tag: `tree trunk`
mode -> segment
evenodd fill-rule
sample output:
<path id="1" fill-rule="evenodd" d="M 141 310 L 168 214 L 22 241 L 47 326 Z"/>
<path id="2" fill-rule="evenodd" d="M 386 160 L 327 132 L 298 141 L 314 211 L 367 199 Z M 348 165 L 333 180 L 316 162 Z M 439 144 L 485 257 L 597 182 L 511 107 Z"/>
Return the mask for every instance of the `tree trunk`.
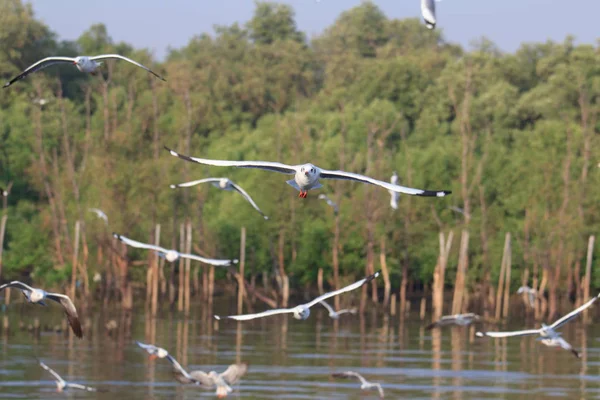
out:
<path id="1" fill-rule="evenodd" d="M 243 311 L 244 283 L 245 264 L 246 242 L 246 228 L 242 226 L 241 230 L 240 249 L 239 274 L 238 281 L 238 292 L 237 313 L 242 315 Z"/>
<path id="2" fill-rule="evenodd" d="M 159 258 L 158 253 L 155 253 L 154 261 L 152 265 L 152 289 L 151 310 L 151 314 L 153 317 L 157 315 L 158 298 L 159 286 Z M 160 246 L 161 227 L 160 223 L 155 226 L 155 245 Z"/>
<path id="3" fill-rule="evenodd" d="M 596 236 L 592 235 L 589 237 L 588 244 L 585 275 L 584 285 L 583 292 L 584 290 L 583 297 L 583 302 L 589 301 L 590 297 L 591 272 L 593 256 L 593 252 L 595 241 L 595 237 Z M 588 312 L 586 309 L 584 312 L 584 321 L 588 321 Z"/>
<path id="4" fill-rule="evenodd" d="M 452 310 L 452 314 L 458 314 L 462 312 L 463 308 L 463 301 L 465 286 L 466 274 L 468 263 L 468 256 L 469 234 L 467 230 L 463 229 L 461 233 L 461 237 L 459 257 L 453 301 Z"/>
<path id="5" fill-rule="evenodd" d="M 512 251 L 511 240 L 511 236 L 509 232 L 507 232 L 505 242 L 506 240 L 505 250 L 506 254 L 502 256 L 505 261 L 505 269 L 506 273 L 505 284 L 504 298 L 503 311 L 503 317 L 508 318 L 510 293 L 511 275 L 512 260 L 511 257 Z"/>
<path id="6" fill-rule="evenodd" d="M 339 215 L 335 215 L 334 238 L 332 251 L 333 263 L 333 270 L 334 290 L 340 290 L 339 279 L 339 253 L 338 255 L 339 247 L 340 230 L 339 223 Z M 336 310 L 340 310 L 340 303 L 339 296 L 334 296 L 334 305 Z"/>
<path id="7" fill-rule="evenodd" d="M 75 224 L 75 240 L 73 253 L 72 264 L 71 287 L 71 298 L 74 302 L 76 299 L 76 284 L 78 264 L 79 239 L 80 233 L 80 222 L 78 219 Z"/>
<path id="8" fill-rule="evenodd" d="M 439 232 L 439 242 L 440 250 L 436 267 L 435 267 L 433 279 L 433 291 L 432 295 L 433 311 L 433 321 L 438 320 L 443 314 L 443 304 L 445 276 L 445 272 L 448 260 L 449 253 L 451 249 L 453 238 L 453 231 L 450 231 L 446 240 L 443 232 Z M 404 310 L 400 308 L 401 316 Z"/>

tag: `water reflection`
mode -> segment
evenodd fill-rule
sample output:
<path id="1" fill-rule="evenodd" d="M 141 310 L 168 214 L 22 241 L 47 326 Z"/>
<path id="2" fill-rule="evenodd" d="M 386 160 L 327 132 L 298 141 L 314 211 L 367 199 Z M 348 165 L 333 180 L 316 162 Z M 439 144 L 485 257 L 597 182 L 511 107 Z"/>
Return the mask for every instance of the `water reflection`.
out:
<path id="1" fill-rule="evenodd" d="M 155 343 L 171 352 L 188 369 L 223 370 L 231 363 L 248 362 L 249 372 L 231 395 L 249 399 L 290 398 L 314 399 L 375 398 L 374 393 L 360 393 L 356 382 L 332 380 L 330 374 L 337 371 L 355 370 L 371 381 L 383 383 L 387 398 L 458 399 L 502 398 L 507 399 L 544 398 L 552 396 L 567 398 L 588 398 L 600 396 L 600 378 L 595 374 L 598 363 L 600 326 L 584 325 L 579 321 L 565 325 L 562 333 L 582 354 L 578 360 L 568 352 L 543 346 L 532 338 L 488 339 L 475 338 L 476 327 L 456 327 L 426 331 L 417 314 L 413 318 L 387 315 L 372 309 L 362 315 L 344 315 L 338 320 L 330 320 L 326 310 L 315 310 L 307 321 L 298 321 L 286 315 L 246 322 L 214 320 L 211 310 L 192 308 L 189 319 L 165 309 L 154 319 L 150 313 L 129 313 L 111 309 L 89 311 L 84 340 L 77 340 L 62 323 L 62 314 L 26 307 L 22 314 L 16 303 L 3 315 L 0 342 L 0 398 L 48 398 L 55 389 L 50 378 L 36 365 L 34 355 L 44 359 L 67 379 L 93 386 L 105 386 L 112 391 L 107 394 L 67 394 L 79 398 L 117 399 L 189 399 L 198 397 L 199 388 L 178 384 L 173 378 L 170 365 L 164 360 L 152 361 L 133 344 L 133 340 Z M 41 330 L 28 330 L 37 317 Z M 501 326 L 502 329 L 522 328 L 522 320 L 516 325 Z M 205 396 L 212 397 L 215 392 L 205 392 Z M 22 331 L 19 320 L 25 322 Z"/>

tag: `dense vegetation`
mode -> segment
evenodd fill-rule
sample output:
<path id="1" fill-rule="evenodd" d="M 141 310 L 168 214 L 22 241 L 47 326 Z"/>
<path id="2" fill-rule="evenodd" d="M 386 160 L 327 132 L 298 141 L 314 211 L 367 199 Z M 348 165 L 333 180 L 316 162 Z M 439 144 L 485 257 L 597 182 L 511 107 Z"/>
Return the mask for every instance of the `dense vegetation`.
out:
<path id="1" fill-rule="evenodd" d="M 208 158 L 310 162 L 322 167 L 364 173 L 386 181 L 396 169 L 402 184 L 420 188 L 454 190 L 452 195 L 443 199 L 401 196 L 398 211 L 391 210 L 386 190 L 354 183 L 329 181 L 321 191 L 339 203 L 339 268 L 343 281 L 362 276 L 366 268 L 378 267 L 380 246 L 385 243 L 392 288 L 399 288 L 404 266 L 409 283 L 430 287 L 438 253 L 439 231 L 470 232 L 466 286 L 472 290 L 489 278 L 492 285 L 498 278 L 505 231 L 513 234 L 513 289 L 520 283 L 523 270 L 547 271 L 551 289 L 572 295 L 580 281 L 588 237 L 599 226 L 598 121 L 600 82 L 600 54 L 597 46 L 575 45 L 572 37 L 561 43 L 524 44 L 513 54 L 502 53 L 487 39 L 478 40 L 469 51 L 446 41 L 441 30 L 429 31 L 417 19 L 391 20 L 369 1 L 342 14 L 322 35 L 309 39 L 295 25 L 293 10 L 284 5 L 258 2 L 254 16 L 246 25 L 218 26 L 213 34 L 198 34 L 183 48 L 172 50 L 163 64 L 157 64 L 148 52 L 113 40 L 103 25 L 93 25 L 75 42 L 61 41 L 19 0 L 1 0 L 0 5 L 0 74 L 7 80 L 42 56 L 117 53 L 132 57 L 167 77 L 166 84 L 126 63 L 108 63 L 100 77 L 88 76 L 68 67 L 51 67 L 0 92 L 0 186 L 13 182 L 8 204 L 2 280 L 33 274 L 35 280 L 56 284 L 68 280 L 72 257 L 75 220 L 81 220 L 86 250 L 93 256 L 106 243 L 104 224 L 86 209 L 97 206 L 108 214 L 109 229 L 139 240 L 152 240 L 155 224 L 162 224 L 161 244 L 178 245 L 179 223 L 189 217 L 194 227 L 194 243 L 212 257 L 237 257 L 241 227 L 248 229 L 247 273 L 289 273 L 292 288 L 313 285 L 322 266 L 326 284 L 332 277 L 333 211 L 311 191 L 307 200 L 299 200 L 284 176 L 261 171 L 203 167 L 171 157 L 162 147 L 167 145 L 185 153 Z M 271 220 L 266 222 L 239 196 L 206 186 L 171 191 L 169 184 L 211 176 L 227 176 L 245 188 Z M 460 246 L 453 245 L 445 281 L 453 283 Z M 90 276 L 102 268 L 91 255 L 86 262 Z M 146 258 L 146 253 L 129 251 L 131 260 Z M 141 280 L 144 274 L 134 269 L 130 279 Z M 594 275 L 593 286 L 600 287 L 600 275 Z M 451 205 L 463 209 L 463 214 L 450 210 Z"/>

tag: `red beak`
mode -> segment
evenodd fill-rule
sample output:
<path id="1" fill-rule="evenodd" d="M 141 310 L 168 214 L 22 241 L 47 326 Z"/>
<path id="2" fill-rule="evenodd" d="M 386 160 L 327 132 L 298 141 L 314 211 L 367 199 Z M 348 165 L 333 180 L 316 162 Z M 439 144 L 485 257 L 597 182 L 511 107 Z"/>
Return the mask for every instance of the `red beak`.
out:
<path id="1" fill-rule="evenodd" d="M 308 171 L 305 171 L 305 175 L 308 176 L 309 175 Z"/>

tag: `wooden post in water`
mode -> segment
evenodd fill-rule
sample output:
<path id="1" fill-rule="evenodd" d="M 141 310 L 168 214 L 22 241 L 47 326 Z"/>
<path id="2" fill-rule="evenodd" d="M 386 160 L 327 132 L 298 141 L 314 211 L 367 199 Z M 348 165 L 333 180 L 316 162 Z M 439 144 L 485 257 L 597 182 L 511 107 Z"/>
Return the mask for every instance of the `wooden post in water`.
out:
<path id="1" fill-rule="evenodd" d="M 241 227 L 240 250 L 239 270 L 238 283 L 238 290 L 237 313 L 242 315 L 243 309 L 244 286 L 245 262 L 246 235 L 246 227 Z"/>
<path id="2" fill-rule="evenodd" d="M 387 266 L 386 258 L 385 237 L 382 236 L 381 240 L 380 251 L 380 258 L 381 270 L 384 282 L 384 294 L 383 307 L 387 307 L 389 302 L 391 287 L 389 272 Z"/>
<path id="3" fill-rule="evenodd" d="M 424 296 L 421 298 L 420 309 L 420 320 L 424 320 L 425 319 L 426 309 L 426 296 Z M 405 310 L 402 311 L 405 312 Z"/>
<path id="4" fill-rule="evenodd" d="M 495 306 L 495 319 L 498 320 L 501 318 L 502 304 L 502 298 L 504 282 L 506 265 L 506 260 L 505 258 L 507 253 L 507 249 L 509 237 L 508 232 L 505 237 L 505 241 L 503 254 L 502 259 L 498 285 L 497 290 Z"/>
<path id="5" fill-rule="evenodd" d="M 74 246 L 72 262 L 71 290 L 71 296 L 72 301 L 75 301 L 77 272 L 78 266 L 77 264 L 78 260 L 79 243 L 80 229 L 80 222 L 78 219 L 75 224 L 75 231 Z"/>
<path id="6" fill-rule="evenodd" d="M 445 279 L 445 270 L 447 265 L 449 253 L 450 251 L 453 239 L 453 231 L 450 231 L 446 240 L 443 232 L 439 232 L 439 242 L 440 250 L 436 266 L 434 272 L 433 288 L 432 299 L 433 313 L 432 317 L 434 321 L 440 318 L 443 313 L 443 295 Z M 404 313 L 404 310 L 400 311 Z"/>
<path id="7" fill-rule="evenodd" d="M 458 314 L 462 312 L 466 275 L 468 264 L 469 232 L 464 228 L 461 233 L 461 239 L 459 253 L 459 258 L 456 278 L 455 283 L 455 288 L 452 306 L 452 314 Z"/>
<path id="8" fill-rule="evenodd" d="M 180 257 L 178 265 L 179 269 L 178 280 L 178 311 L 182 312 L 184 308 L 184 281 L 185 277 L 184 268 L 184 259 Z M 185 251 L 185 227 L 184 223 L 180 223 L 180 251 Z"/>
<path id="9" fill-rule="evenodd" d="M 158 253 L 155 253 L 154 261 L 152 267 L 152 288 L 151 311 L 151 315 L 154 317 L 157 313 L 157 309 L 159 286 L 159 258 Z M 161 225 L 156 223 L 155 230 L 155 245 L 160 246 Z"/>
<path id="10" fill-rule="evenodd" d="M 588 242 L 587 256 L 586 263 L 585 278 L 583 292 L 584 290 L 583 297 L 584 297 L 583 301 L 586 302 L 590 299 L 591 270 L 592 264 L 593 252 L 595 240 L 595 235 L 590 235 Z M 588 320 L 588 310 L 586 309 L 583 316 L 586 323 Z"/>
<path id="11" fill-rule="evenodd" d="M 504 250 L 506 254 L 502 256 L 506 260 L 505 263 L 506 276 L 504 284 L 505 284 L 504 293 L 503 315 L 504 319 L 508 317 L 509 306 L 511 277 L 511 271 L 512 259 L 511 255 L 512 253 L 511 238 L 510 231 L 506 233 L 505 245 Z"/>
<path id="12" fill-rule="evenodd" d="M 323 281 L 323 276 L 324 272 L 322 267 L 319 267 L 318 272 L 317 279 L 317 283 L 319 294 L 320 295 L 324 294 Z"/>
<path id="13" fill-rule="evenodd" d="M 396 314 L 397 301 L 396 300 L 396 295 L 395 293 L 391 295 L 390 306 L 390 312 L 391 316 L 395 316 Z"/>
<path id="14" fill-rule="evenodd" d="M 186 258 L 185 263 L 185 269 L 184 292 L 184 312 L 186 316 L 189 315 L 190 307 L 190 293 L 191 285 L 190 287 L 191 269 L 191 260 Z M 190 254 L 192 251 L 192 228 L 191 221 L 187 220 L 186 239 L 186 253 Z"/>

